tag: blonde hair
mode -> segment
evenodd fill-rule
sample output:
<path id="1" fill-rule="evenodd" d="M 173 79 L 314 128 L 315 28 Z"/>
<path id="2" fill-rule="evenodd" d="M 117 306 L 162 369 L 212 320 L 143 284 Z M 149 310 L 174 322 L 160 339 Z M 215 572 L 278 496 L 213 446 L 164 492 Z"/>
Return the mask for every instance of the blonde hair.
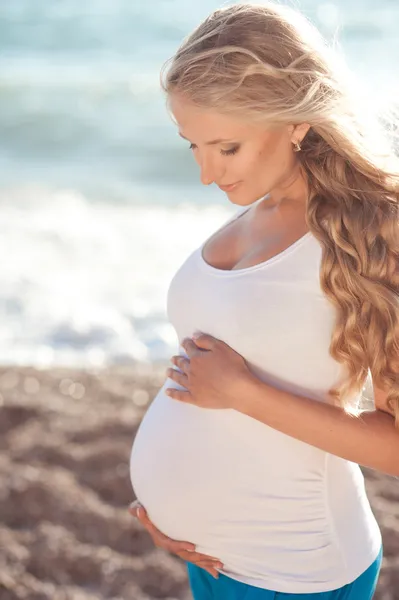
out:
<path id="1" fill-rule="evenodd" d="M 388 405 L 395 415 L 395 424 L 399 429 L 399 273 L 398 268 L 399 170 L 396 158 L 376 118 L 373 128 L 366 127 L 351 95 L 349 78 L 339 55 L 330 48 L 317 30 L 304 16 L 293 9 L 271 2 L 259 4 L 246 3 L 223 7 L 213 12 L 184 40 L 174 56 L 161 69 L 161 86 L 168 96 L 176 90 L 198 106 L 263 124 L 291 124 L 308 123 L 311 127 L 301 143 L 302 150 L 296 154 L 309 185 L 306 219 L 309 229 L 321 244 L 323 250 L 320 272 L 321 288 L 336 309 L 337 316 L 329 350 L 332 357 L 345 366 L 348 374 L 329 393 L 335 403 L 349 410 L 350 400 L 361 391 L 370 371 L 374 385 L 389 391 Z M 169 65 L 169 69 L 164 81 L 165 68 Z"/>

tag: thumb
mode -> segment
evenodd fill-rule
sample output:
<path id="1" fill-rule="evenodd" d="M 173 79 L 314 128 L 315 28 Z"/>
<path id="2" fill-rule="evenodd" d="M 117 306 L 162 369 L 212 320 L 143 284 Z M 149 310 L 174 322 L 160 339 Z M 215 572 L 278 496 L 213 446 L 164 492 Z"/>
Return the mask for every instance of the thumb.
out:
<path id="1" fill-rule="evenodd" d="M 143 508 L 139 501 L 137 500 L 136 500 L 130 504 L 128 508 L 128 512 L 133 515 L 133 516 L 138 517 L 138 512 L 137 512 L 139 508 Z"/>
<path id="2" fill-rule="evenodd" d="M 192 340 L 193 340 L 197 347 L 205 349 L 211 349 L 216 338 L 208 334 L 207 334 L 197 331 L 192 336 Z"/>

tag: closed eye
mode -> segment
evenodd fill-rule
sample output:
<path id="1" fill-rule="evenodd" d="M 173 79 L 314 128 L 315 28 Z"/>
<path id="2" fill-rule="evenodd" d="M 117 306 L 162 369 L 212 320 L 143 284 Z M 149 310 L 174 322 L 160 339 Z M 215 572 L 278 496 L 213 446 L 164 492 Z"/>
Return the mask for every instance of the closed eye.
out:
<path id="1" fill-rule="evenodd" d="M 239 148 L 239 146 L 237 146 L 227 150 L 220 150 L 220 153 L 223 155 L 235 155 Z M 192 143 L 191 143 L 189 147 L 192 151 L 193 150 L 196 148 L 196 145 Z"/>

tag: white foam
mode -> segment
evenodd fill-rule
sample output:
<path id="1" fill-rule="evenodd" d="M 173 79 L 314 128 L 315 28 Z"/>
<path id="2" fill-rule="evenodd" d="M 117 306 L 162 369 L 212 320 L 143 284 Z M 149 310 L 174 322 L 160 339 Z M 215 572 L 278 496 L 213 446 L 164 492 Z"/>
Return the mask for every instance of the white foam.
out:
<path id="1" fill-rule="evenodd" d="M 93 204 L 75 190 L 52 190 L 34 186 L 9 190 L 0 196 L 0 251 L 2 258 L 0 270 L 0 316 L 2 323 L 0 335 L 0 363 L 48 365 L 91 365 L 168 360 L 176 349 L 177 337 L 166 316 L 166 293 L 171 278 L 185 258 L 232 213 L 233 209 L 216 205 L 207 208 L 182 205 L 173 207 Z"/>

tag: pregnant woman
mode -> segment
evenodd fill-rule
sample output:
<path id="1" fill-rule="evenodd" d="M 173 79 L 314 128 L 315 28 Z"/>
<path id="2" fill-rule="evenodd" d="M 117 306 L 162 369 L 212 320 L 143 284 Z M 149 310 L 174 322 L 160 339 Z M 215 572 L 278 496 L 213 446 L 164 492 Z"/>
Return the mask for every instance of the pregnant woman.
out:
<path id="1" fill-rule="evenodd" d="M 369 600 L 374 594 L 382 558 L 382 536 L 365 492 L 361 465 L 399 476 L 399 272 L 398 268 L 399 170 L 392 151 L 385 151 L 375 128 L 370 135 L 354 105 L 345 70 L 311 24 L 293 9 L 271 3 L 259 5 L 237 4 L 214 11 L 186 38 L 174 56 L 163 84 L 179 134 L 189 141 L 204 185 L 216 183 L 238 209 L 232 218 L 187 257 L 171 281 L 167 301 L 168 316 L 177 333 L 180 348 L 165 381 L 142 420 L 131 451 L 131 478 L 137 501 L 131 510 L 147 528 L 157 544 L 185 559 L 194 600 Z M 364 411 L 359 404 L 367 376 L 372 376 L 375 406 Z"/>

